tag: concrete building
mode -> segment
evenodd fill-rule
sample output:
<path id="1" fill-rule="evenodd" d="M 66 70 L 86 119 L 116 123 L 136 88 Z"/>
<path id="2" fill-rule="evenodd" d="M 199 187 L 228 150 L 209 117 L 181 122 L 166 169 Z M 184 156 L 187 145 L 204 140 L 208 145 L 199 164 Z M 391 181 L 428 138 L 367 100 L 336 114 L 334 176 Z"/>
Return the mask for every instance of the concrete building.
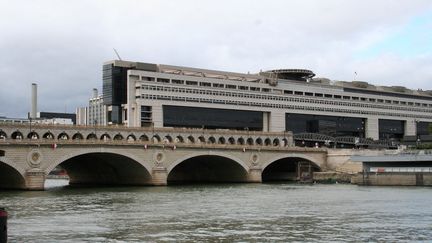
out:
<path id="1" fill-rule="evenodd" d="M 213 129 L 229 129 L 253 131 L 291 131 L 295 134 L 300 133 L 319 133 L 331 136 L 347 136 L 364 138 L 401 140 L 404 136 L 416 136 L 429 134 L 428 128 L 432 122 L 432 91 L 410 90 L 403 87 L 386 87 L 376 86 L 363 82 L 333 82 L 327 79 L 316 79 L 312 71 L 300 69 L 282 69 L 266 71 L 255 74 L 236 73 L 176 66 L 115 60 L 107 62 L 103 65 L 103 102 L 107 107 L 107 124 L 123 124 L 130 127 L 189 127 Z"/>
<path id="2" fill-rule="evenodd" d="M 77 121 L 77 125 L 87 125 L 89 126 L 100 125 L 104 126 L 108 124 L 106 119 L 107 111 L 106 107 L 103 102 L 103 97 L 102 95 L 98 95 L 98 91 L 97 89 L 93 89 L 93 93 L 92 98 L 90 98 L 88 103 L 88 107 L 84 107 L 78 108 L 76 110 Z"/>
<path id="3" fill-rule="evenodd" d="M 88 122 L 88 107 L 78 107 L 80 108 L 76 108 L 76 125 L 86 126 L 89 125 Z"/>
<path id="4" fill-rule="evenodd" d="M 93 89 L 93 97 L 89 100 L 88 113 L 88 117 L 87 124 L 90 125 L 107 125 L 106 115 L 107 113 L 106 107 L 104 104 L 102 95 L 98 95 L 98 91 L 97 89 Z"/>

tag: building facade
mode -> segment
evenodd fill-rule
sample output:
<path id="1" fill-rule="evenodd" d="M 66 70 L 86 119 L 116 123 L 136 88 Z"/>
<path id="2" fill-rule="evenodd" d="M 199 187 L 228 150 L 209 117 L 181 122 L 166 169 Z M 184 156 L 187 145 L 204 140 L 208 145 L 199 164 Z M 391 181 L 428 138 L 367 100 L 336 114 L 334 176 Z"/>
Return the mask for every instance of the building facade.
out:
<path id="1" fill-rule="evenodd" d="M 376 86 L 363 82 L 331 82 L 326 79 L 313 79 L 314 73 L 308 70 L 280 69 L 251 74 L 236 73 L 176 66 L 115 60 L 106 62 L 103 67 L 103 102 L 107 110 L 107 124 L 121 124 L 131 127 L 189 127 L 196 128 L 259 131 L 291 131 L 295 134 L 300 133 L 317 133 L 333 136 L 349 136 L 375 139 L 392 139 L 399 140 L 405 136 L 429 135 L 429 128 L 432 121 L 432 91 L 420 91 L 410 90 L 403 87 L 386 87 Z"/>

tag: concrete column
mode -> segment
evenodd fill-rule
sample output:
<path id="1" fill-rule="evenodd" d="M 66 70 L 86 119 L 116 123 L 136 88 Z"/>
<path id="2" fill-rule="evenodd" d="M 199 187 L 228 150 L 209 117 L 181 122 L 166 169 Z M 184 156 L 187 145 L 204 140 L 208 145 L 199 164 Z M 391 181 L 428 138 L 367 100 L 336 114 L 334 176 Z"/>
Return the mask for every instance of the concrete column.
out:
<path id="1" fill-rule="evenodd" d="M 417 134 L 417 124 L 415 120 L 413 119 L 409 119 L 405 121 L 405 128 L 404 135 L 407 136 L 416 136 Z"/>
<path id="2" fill-rule="evenodd" d="M 270 132 L 281 132 L 285 130 L 285 112 L 283 111 L 275 111 L 277 110 L 270 112 Z"/>
<path id="3" fill-rule="evenodd" d="M 166 186 L 167 184 L 167 178 L 168 174 L 167 173 L 167 169 L 164 167 L 154 167 L 152 171 L 152 184 L 156 186 Z"/>
<path id="4" fill-rule="evenodd" d="M 158 128 L 163 127 L 163 112 L 162 105 L 153 105 L 152 108 L 152 120 L 155 128 Z"/>
<path id="5" fill-rule="evenodd" d="M 248 182 L 255 183 L 261 183 L 262 181 L 262 169 L 259 167 L 251 167 L 248 173 Z"/>
<path id="6" fill-rule="evenodd" d="M 268 112 L 263 112 L 263 132 L 268 132 L 269 130 L 269 117 L 270 113 Z"/>
<path id="7" fill-rule="evenodd" d="M 366 138 L 371 138 L 375 140 L 378 140 L 379 138 L 379 122 L 377 117 L 368 117 L 366 121 Z"/>
<path id="8" fill-rule="evenodd" d="M 26 185 L 26 189 L 31 190 L 44 190 L 45 176 L 45 172 L 39 169 L 31 169 L 27 171 L 26 170 L 25 179 Z"/>

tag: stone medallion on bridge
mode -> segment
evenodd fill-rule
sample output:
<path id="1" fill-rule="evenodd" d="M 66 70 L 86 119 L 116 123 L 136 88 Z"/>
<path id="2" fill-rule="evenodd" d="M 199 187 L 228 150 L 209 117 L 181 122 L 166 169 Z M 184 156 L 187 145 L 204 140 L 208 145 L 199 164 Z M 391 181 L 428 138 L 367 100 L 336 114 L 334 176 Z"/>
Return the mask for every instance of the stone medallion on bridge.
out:
<path id="1" fill-rule="evenodd" d="M 253 153 L 252 155 L 251 153 L 250 160 L 250 161 L 253 166 L 257 166 L 259 162 L 259 155 L 257 153 Z"/>
<path id="2" fill-rule="evenodd" d="M 165 158 L 165 156 L 163 152 L 161 151 L 156 151 L 153 156 L 154 163 L 156 167 L 159 167 L 163 166 L 163 162 Z"/>
<path id="3" fill-rule="evenodd" d="M 37 149 L 33 149 L 28 153 L 27 160 L 27 161 L 30 166 L 31 167 L 35 168 L 39 167 L 42 160 L 42 156 L 41 152 Z"/>

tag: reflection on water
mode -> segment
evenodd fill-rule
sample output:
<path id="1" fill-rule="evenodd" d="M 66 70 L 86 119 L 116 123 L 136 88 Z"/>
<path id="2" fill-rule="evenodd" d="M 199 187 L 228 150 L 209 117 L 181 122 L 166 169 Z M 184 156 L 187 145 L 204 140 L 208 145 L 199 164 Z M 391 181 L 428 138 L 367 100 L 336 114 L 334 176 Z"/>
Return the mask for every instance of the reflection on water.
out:
<path id="1" fill-rule="evenodd" d="M 430 207 L 432 200 L 431 188 L 409 187 L 361 187 L 350 185 L 302 185 L 281 183 L 263 184 L 228 184 L 155 187 L 78 188 L 61 187 L 67 183 L 61 180 L 49 180 L 47 191 L 38 192 L 22 191 L 8 191 L 0 192 L 0 205 L 7 207 L 10 215 L 9 222 L 9 234 L 11 242 L 92 242 L 118 241 L 122 242 L 165 241 L 244 241 L 248 242 L 325 241 L 424 241 L 432 240 L 432 211 Z"/>

